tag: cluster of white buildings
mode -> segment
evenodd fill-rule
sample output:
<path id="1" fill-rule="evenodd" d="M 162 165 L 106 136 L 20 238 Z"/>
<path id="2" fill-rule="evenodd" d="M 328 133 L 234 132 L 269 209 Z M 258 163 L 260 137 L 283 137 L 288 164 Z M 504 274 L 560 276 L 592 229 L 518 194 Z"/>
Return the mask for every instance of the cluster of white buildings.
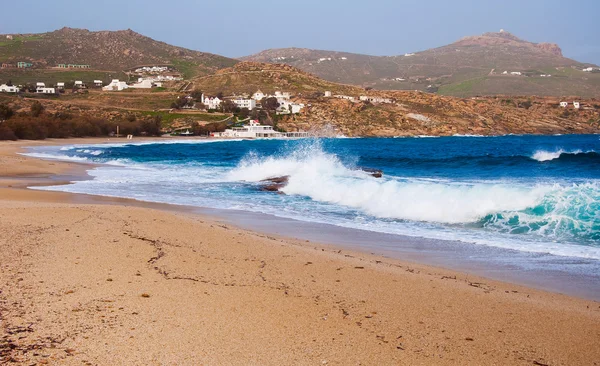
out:
<path id="1" fill-rule="evenodd" d="M 35 87 L 35 92 L 38 94 L 56 94 L 60 91 L 65 90 L 65 82 L 57 82 L 55 86 L 48 86 L 43 82 L 36 82 Z M 18 86 L 2 84 L 0 87 L 0 92 L 12 93 L 16 93 L 20 92 L 20 88 Z M 74 88 L 79 89 L 83 89 L 87 86 L 81 81 L 74 81 Z M 94 86 L 98 87 L 102 87 L 103 83 L 101 80 L 94 80 Z"/>
<path id="2" fill-rule="evenodd" d="M 276 111 L 279 114 L 295 114 L 300 112 L 304 108 L 304 104 L 291 101 L 291 93 L 287 92 L 276 91 L 273 95 L 268 95 L 259 90 L 258 90 L 249 98 L 239 97 L 234 97 L 230 99 L 239 109 L 246 108 L 251 111 L 256 108 L 258 103 L 264 99 L 273 97 L 277 99 L 279 106 Z M 223 101 L 217 97 L 208 97 L 203 94 L 201 97 L 201 102 L 207 110 L 214 110 L 219 109 Z"/>
<path id="3" fill-rule="evenodd" d="M 156 82 L 171 81 L 179 81 L 183 80 L 183 78 L 170 75 L 157 75 L 151 78 L 145 78 L 152 80 Z"/>
<path id="4" fill-rule="evenodd" d="M 153 66 L 151 67 L 142 67 L 135 70 L 135 72 L 140 73 L 144 73 L 142 72 L 149 73 L 160 73 L 168 71 L 170 69 L 167 67 L 157 66 Z"/>
<path id="5" fill-rule="evenodd" d="M 275 62 L 280 61 L 284 61 L 288 58 L 284 56 L 280 56 L 278 57 L 272 58 L 271 60 Z M 289 57 L 292 58 L 294 58 L 294 56 Z"/>
<path id="6" fill-rule="evenodd" d="M 584 69 L 581 71 L 588 72 L 593 72 L 595 70 L 600 71 L 600 68 L 597 68 L 589 67 Z"/>
<path id="7" fill-rule="evenodd" d="M 508 74 L 515 76 L 521 76 L 522 74 L 522 72 L 516 71 L 511 72 L 505 71 L 501 74 L 505 75 L 509 75 Z"/>
<path id="8" fill-rule="evenodd" d="M 413 56 L 416 54 L 414 53 L 405 53 L 404 56 L 407 57 Z"/>
<path id="9" fill-rule="evenodd" d="M 260 101 L 263 99 L 272 97 L 276 98 L 279 105 L 276 112 L 278 114 L 295 114 L 299 113 L 306 106 L 302 103 L 298 103 L 291 101 L 291 93 L 289 92 L 275 91 L 274 95 L 268 95 L 264 94 L 260 89 L 252 95 L 251 99 L 256 101 Z"/>
<path id="10" fill-rule="evenodd" d="M 324 96 L 327 97 L 332 97 L 340 99 L 348 100 L 352 102 L 365 101 L 378 104 L 390 104 L 394 103 L 393 99 L 380 97 L 371 96 L 367 96 L 363 95 L 358 97 L 358 99 L 352 96 L 342 95 L 332 95 L 332 91 L 325 91 Z"/>
<path id="11" fill-rule="evenodd" d="M 574 108 L 576 109 L 580 109 L 581 107 L 580 102 L 576 101 L 572 102 Z M 569 104 L 569 102 L 563 101 L 560 102 L 560 107 L 567 108 Z"/>

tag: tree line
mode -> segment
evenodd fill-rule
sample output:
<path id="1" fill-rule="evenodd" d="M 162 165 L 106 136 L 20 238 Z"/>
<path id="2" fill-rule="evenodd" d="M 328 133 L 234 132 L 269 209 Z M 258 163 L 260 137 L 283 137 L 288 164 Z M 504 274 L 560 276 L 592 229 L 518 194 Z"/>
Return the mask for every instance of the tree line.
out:
<path id="1" fill-rule="evenodd" d="M 20 139 L 37 140 L 49 138 L 90 137 L 109 136 L 115 134 L 118 125 L 120 134 L 124 135 L 147 136 L 159 136 L 161 132 L 161 125 L 162 119 L 159 115 L 138 120 L 134 118 L 112 121 L 102 118 L 70 114 L 61 112 L 53 113 L 47 112 L 39 101 L 34 101 L 28 113 L 17 113 L 5 104 L 0 104 L 0 140 L 16 140 Z"/>

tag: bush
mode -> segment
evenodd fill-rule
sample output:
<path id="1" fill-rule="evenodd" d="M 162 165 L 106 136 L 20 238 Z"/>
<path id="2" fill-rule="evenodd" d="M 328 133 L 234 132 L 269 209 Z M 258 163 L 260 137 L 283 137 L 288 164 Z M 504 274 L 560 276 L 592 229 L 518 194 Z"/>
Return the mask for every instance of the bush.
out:
<path id="1" fill-rule="evenodd" d="M 38 117 L 42 112 L 43 114 L 44 109 L 43 105 L 38 101 L 34 101 L 32 105 L 31 106 L 31 115 L 34 117 Z"/>
<path id="2" fill-rule="evenodd" d="M 14 113 L 14 112 L 8 105 L 4 104 L 0 104 L 0 121 L 8 119 L 12 117 Z"/>
<path id="3" fill-rule="evenodd" d="M 161 122 L 160 116 L 154 117 L 139 121 L 130 122 L 126 120 L 118 121 L 108 121 L 104 119 L 85 116 L 73 116 L 69 114 L 57 114 L 53 115 L 40 115 L 36 118 L 29 115 L 22 115 L 16 116 L 0 124 L 0 140 L 28 139 L 35 140 L 50 138 L 87 137 L 106 136 L 116 131 L 118 125 L 121 134 L 143 135 L 160 136 Z"/>
<path id="4" fill-rule="evenodd" d="M 13 141 L 18 139 L 17 137 L 10 128 L 3 123 L 0 123 L 0 140 L 13 140 Z"/>

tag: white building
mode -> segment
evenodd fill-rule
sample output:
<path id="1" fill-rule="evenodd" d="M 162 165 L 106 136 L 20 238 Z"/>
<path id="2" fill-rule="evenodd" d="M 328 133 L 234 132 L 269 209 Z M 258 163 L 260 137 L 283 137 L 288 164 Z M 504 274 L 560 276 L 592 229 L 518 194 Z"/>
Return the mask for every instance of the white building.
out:
<path id="1" fill-rule="evenodd" d="M 568 102 L 566 102 L 562 101 L 561 103 L 560 101 L 560 107 L 566 108 L 568 106 Z"/>
<path id="2" fill-rule="evenodd" d="M 585 72 L 592 72 L 593 70 L 593 68 L 591 67 L 589 67 L 582 70 Z"/>
<path id="3" fill-rule="evenodd" d="M 346 59 L 348 58 L 344 57 L 339 58 L 342 60 L 348 60 Z"/>
<path id="4" fill-rule="evenodd" d="M 11 35 L 6 35 L 6 39 L 11 40 L 13 40 L 14 37 Z"/>
<path id="5" fill-rule="evenodd" d="M 327 97 L 332 97 L 332 92 L 330 91 L 325 91 L 324 96 Z"/>
<path id="6" fill-rule="evenodd" d="M 128 88 L 128 86 L 125 81 L 121 81 L 118 79 L 113 79 L 108 85 L 103 87 L 102 90 L 105 91 L 121 91 Z"/>
<path id="7" fill-rule="evenodd" d="M 51 87 L 45 88 L 47 87 L 39 87 L 37 88 L 36 89 L 36 93 L 41 94 L 56 94 L 56 89 Z"/>
<path id="8" fill-rule="evenodd" d="M 256 100 L 252 99 L 236 98 L 231 101 L 239 108 L 246 108 L 249 110 L 255 109 L 256 105 Z"/>
<path id="9" fill-rule="evenodd" d="M 574 101 L 573 104 L 574 108 L 579 109 L 580 107 L 580 102 Z"/>
<path id="10" fill-rule="evenodd" d="M 45 83 L 43 82 L 37 82 L 36 84 L 36 88 L 45 88 Z"/>
<path id="11" fill-rule="evenodd" d="M 79 88 L 83 88 L 84 86 L 83 81 L 75 81 L 74 83 L 74 87 Z"/>
<path id="12" fill-rule="evenodd" d="M 294 137 L 308 137 L 308 133 L 304 132 L 298 132 L 284 133 L 275 131 L 272 126 L 260 125 L 259 121 L 255 120 L 251 120 L 250 123 L 241 127 L 234 127 L 230 129 L 227 129 L 223 132 L 217 132 L 210 135 L 214 137 L 235 138 L 271 138 Z"/>
<path id="13" fill-rule="evenodd" d="M 301 110 L 306 106 L 304 105 L 305 104 L 292 102 L 288 100 L 289 101 L 284 101 L 284 103 L 280 103 L 280 105 L 277 109 L 277 114 L 296 114 L 301 112 Z"/>
<path id="14" fill-rule="evenodd" d="M 56 87 L 59 90 L 64 90 L 65 88 L 65 83 L 63 82 L 57 82 Z"/>
<path id="15" fill-rule="evenodd" d="M 217 109 L 219 108 L 221 104 L 221 100 L 217 97 L 205 97 L 204 100 L 203 104 L 206 106 L 206 109 L 211 110 Z"/>
<path id="16" fill-rule="evenodd" d="M 275 91 L 275 95 L 274 96 L 278 99 L 289 99 L 291 98 L 291 94 L 292 93 L 288 92 Z"/>
<path id="17" fill-rule="evenodd" d="M 128 86 L 131 88 L 148 89 L 149 89 L 153 87 L 154 85 L 153 81 L 149 79 L 138 79 L 138 82 Z"/>
<path id="18" fill-rule="evenodd" d="M 168 71 L 168 67 L 164 67 L 154 66 L 152 67 L 142 67 L 135 70 L 135 72 L 140 73 L 144 72 L 151 73 L 160 73 Z"/>
<path id="19" fill-rule="evenodd" d="M 344 95 L 334 95 L 335 98 L 348 100 L 353 102 L 355 101 L 355 97 Z"/>
<path id="20" fill-rule="evenodd" d="M 1 84 L 3 85 L 0 85 L 0 92 L 9 93 L 17 93 L 21 90 L 18 87 L 14 86 L 9 86 L 5 84 Z"/>
<path id="21" fill-rule="evenodd" d="M 362 101 L 368 101 L 372 103 L 392 103 L 392 100 L 388 98 L 375 97 L 365 96 L 361 96 L 358 98 Z M 431 87 L 431 86 L 432 85 L 428 86 Z"/>
<path id="22" fill-rule="evenodd" d="M 94 80 L 94 85 L 97 87 L 101 87 L 103 86 L 103 82 L 100 80 Z"/>
<path id="23" fill-rule="evenodd" d="M 511 72 L 510 74 L 513 75 L 520 76 L 523 74 L 520 72 Z"/>
<path id="24" fill-rule="evenodd" d="M 405 53 L 404 56 L 407 57 L 413 56 L 416 54 L 414 53 Z"/>
<path id="25" fill-rule="evenodd" d="M 265 94 L 260 90 L 258 90 L 252 95 L 252 99 L 255 99 L 253 100 L 258 101 L 262 100 L 265 96 Z"/>
<path id="26" fill-rule="evenodd" d="M 505 71 L 501 74 L 506 75 L 508 74 L 508 71 Z"/>

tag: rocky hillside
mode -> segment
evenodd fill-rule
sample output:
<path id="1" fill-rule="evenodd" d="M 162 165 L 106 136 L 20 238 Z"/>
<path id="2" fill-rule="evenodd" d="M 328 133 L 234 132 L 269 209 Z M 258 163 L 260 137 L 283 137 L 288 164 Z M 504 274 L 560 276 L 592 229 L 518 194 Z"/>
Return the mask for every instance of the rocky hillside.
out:
<path id="1" fill-rule="evenodd" d="M 324 80 L 304 71 L 285 64 L 275 64 L 251 62 L 241 62 L 230 68 L 219 70 L 214 74 L 193 79 L 194 87 L 202 90 L 208 94 L 216 94 L 220 92 L 226 95 L 251 94 L 259 89 L 265 93 L 273 93 L 277 90 L 288 91 L 297 94 L 323 93 L 325 91 L 330 91 L 335 94 L 358 93 L 363 89 L 356 86 L 339 84 Z"/>
<path id="2" fill-rule="evenodd" d="M 473 99 L 460 99 L 419 92 L 392 92 L 385 95 L 394 98 L 395 104 L 376 104 L 328 98 L 297 98 L 309 106 L 300 115 L 283 117 L 278 126 L 286 130 L 336 131 L 347 136 L 444 136 L 457 134 L 472 135 L 536 134 L 600 133 L 600 100 L 588 100 L 583 103 L 585 109 L 577 110 L 572 108 L 564 109 L 558 106 L 558 100 L 543 98 L 517 97 L 489 97 Z"/>
<path id="3" fill-rule="evenodd" d="M 567 109 L 559 107 L 559 98 L 505 97 L 457 98 L 416 91 L 366 91 L 362 88 L 329 82 L 285 64 L 271 64 L 251 62 L 241 62 L 231 68 L 220 70 L 216 74 L 195 79 L 194 85 L 209 94 L 222 93 L 226 95 L 252 94 L 258 89 L 270 94 L 277 90 L 293 92 L 295 100 L 307 105 L 299 115 L 281 117 L 277 126 L 287 131 L 310 130 L 320 134 L 339 133 L 349 136 L 396 136 L 474 134 L 490 135 L 531 133 L 540 134 L 567 133 L 600 133 L 600 100 L 582 101 L 582 108 L 575 110 L 572 105 Z M 365 96 L 386 99 L 389 103 L 365 102 L 360 100 L 359 96 Z M 354 98 L 354 101 L 324 96 L 325 91 Z M 576 99 L 571 97 L 563 100 L 572 101 Z"/>
<path id="4" fill-rule="evenodd" d="M 96 70 L 120 71 L 141 65 L 148 65 L 171 64 L 178 68 L 184 73 L 188 72 L 194 74 L 209 74 L 219 69 L 234 65 L 236 61 L 225 57 L 178 47 L 154 40 L 130 30 L 118 31 L 100 31 L 94 32 L 83 29 L 64 28 L 50 33 L 14 35 L 12 41 L 3 36 L 0 42 L 0 62 L 15 63 L 19 61 L 25 61 L 33 63 L 35 68 L 46 68 L 53 67 L 59 64 L 85 64 Z"/>
<path id="5" fill-rule="evenodd" d="M 305 108 L 297 115 L 280 115 L 272 118 L 277 127 L 287 131 L 313 131 L 318 135 L 375 136 L 401 136 L 470 134 L 475 135 L 600 133 L 600 99 L 592 99 L 513 96 L 458 98 L 417 91 L 378 91 L 324 81 L 315 76 L 286 65 L 243 62 L 231 68 L 220 70 L 215 75 L 195 78 L 194 87 L 202 90 L 207 94 L 216 94 L 220 92 L 227 96 L 254 93 L 258 88 L 267 94 L 278 90 L 292 92 L 294 101 L 305 104 Z M 89 94 L 67 93 L 58 97 L 30 95 L 25 98 L 9 95 L 0 95 L 0 104 L 6 103 L 19 112 L 27 112 L 35 99 L 41 101 L 48 111 L 116 120 L 125 119 L 132 115 L 139 119 L 159 115 L 163 118 L 164 128 L 190 125 L 193 121 L 207 123 L 226 120 L 228 115 L 195 111 L 168 111 L 172 102 L 184 94 L 173 91 L 133 91 L 114 93 L 91 90 Z M 325 91 L 354 98 L 350 100 L 324 96 Z M 561 101 L 570 102 L 566 109 L 558 106 Z M 572 101 L 579 101 L 581 108 L 575 109 Z M 371 98 L 371 102 L 360 100 L 360 95 Z"/>
<path id="6" fill-rule="evenodd" d="M 600 95 L 600 74 L 591 74 L 580 71 L 585 64 L 563 57 L 560 47 L 555 44 L 543 43 L 537 44 L 523 40 L 505 31 L 496 33 L 488 33 L 478 36 L 466 37 L 449 45 L 424 51 L 395 56 L 376 56 L 330 51 L 293 48 L 268 50 L 241 59 L 251 61 L 284 63 L 294 66 L 330 81 L 371 87 L 384 90 L 422 90 L 437 91 L 441 94 L 463 96 L 510 94 L 529 95 L 578 95 L 591 97 Z M 521 76 L 502 75 L 503 71 L 522 72 Z M 541 77 L 548 74 L 552 77 Z"/>

